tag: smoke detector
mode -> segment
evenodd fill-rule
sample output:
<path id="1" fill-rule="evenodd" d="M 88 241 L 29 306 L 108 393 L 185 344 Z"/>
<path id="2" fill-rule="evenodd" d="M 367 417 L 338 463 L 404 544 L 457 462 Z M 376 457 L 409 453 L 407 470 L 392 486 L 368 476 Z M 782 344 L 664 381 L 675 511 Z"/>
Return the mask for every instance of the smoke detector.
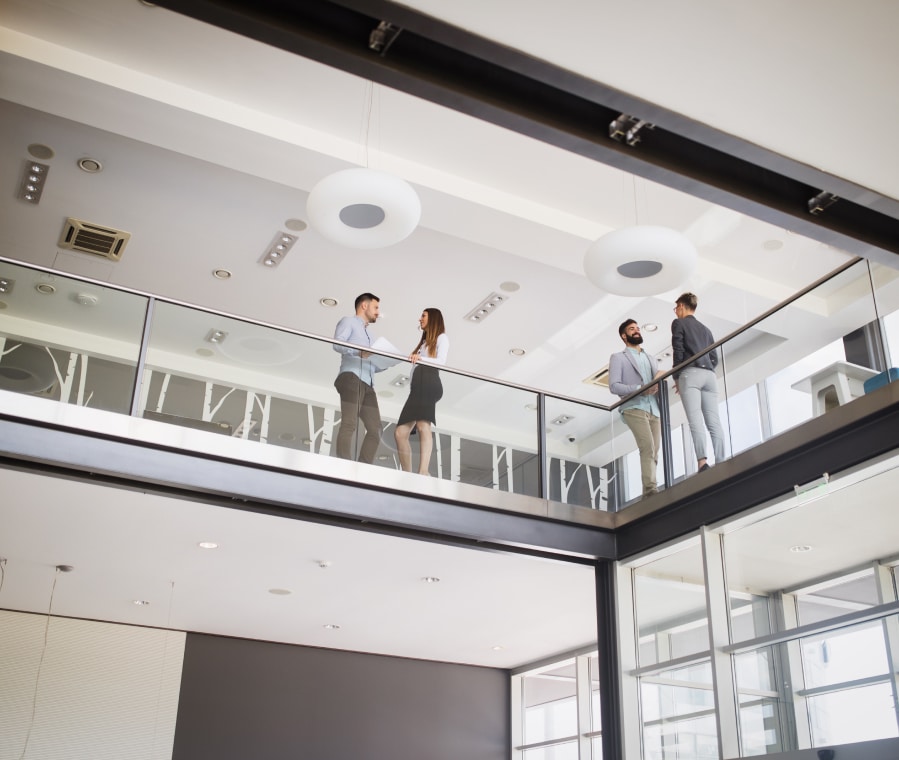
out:
<path id="1" fill-rule="evenodd" d="M 84 252 L 104 257 L 116 261 L 120 260 L 125 246 L 130 239 L 131 234 L 127 232 L 72 218 L 67 218 L 58 244 L 60 248 Z"/>

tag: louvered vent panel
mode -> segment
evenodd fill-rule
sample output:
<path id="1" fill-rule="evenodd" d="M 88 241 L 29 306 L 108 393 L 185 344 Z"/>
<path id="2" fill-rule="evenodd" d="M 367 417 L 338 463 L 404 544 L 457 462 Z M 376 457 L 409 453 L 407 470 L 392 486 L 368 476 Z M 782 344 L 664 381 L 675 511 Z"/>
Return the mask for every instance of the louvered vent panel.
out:
<path id="1" fill-rule="evenodd" d="M 128 232 L 106 227 L 72 218 L 67 218 L 60 240 L 58 244 L 60 248 L 75 250 L 105 257 L 117 262 L 121 257 L 125 247 L 131 236 Z"/>

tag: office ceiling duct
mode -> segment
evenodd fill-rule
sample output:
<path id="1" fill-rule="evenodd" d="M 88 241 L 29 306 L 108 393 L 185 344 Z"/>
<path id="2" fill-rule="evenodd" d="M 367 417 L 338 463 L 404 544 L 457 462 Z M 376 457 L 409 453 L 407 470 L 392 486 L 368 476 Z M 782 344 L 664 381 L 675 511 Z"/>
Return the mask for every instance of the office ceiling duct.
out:
<path id="1" fill-rule="evenodd" d="M 84 252 L 104 257 L 116 261 L 121 259 L 125 246 L 131 237 L 131 233 L 72 218 L 67 218 L 58 244 L 60 248 Z"/>

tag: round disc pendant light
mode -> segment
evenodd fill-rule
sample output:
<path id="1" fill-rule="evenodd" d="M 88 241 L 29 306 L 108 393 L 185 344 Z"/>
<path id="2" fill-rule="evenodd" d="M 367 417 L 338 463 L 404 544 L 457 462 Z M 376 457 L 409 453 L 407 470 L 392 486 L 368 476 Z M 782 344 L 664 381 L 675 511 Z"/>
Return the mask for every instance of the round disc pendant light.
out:
<path id="1" fill-rule="evenodd" d="M 367 249 L 382 248 L 402 241 L 417 227 L 421 213 L 421 203 L 415 190 L 405 181 L 386 172 L 365 168 L 354 168 L 337 172 L 324 178 L 314 186 L 307 200 L 307 214 L 310 225 L 320 234 L 333 242 L 352 248 Z"/>
<path id="2" fill-rule="evenodd" d="M 588 279 L 596 286 L 612 294 L 627 296 L 651 296 L 673 289 L 686 280 L 694 270 L 698 257 L 697 251 L 691 241 L 678 231 L 666 227 L 647 225 L 637 225 L 612 231 L 595 241 L 585 253 L 584 268 Z"/>

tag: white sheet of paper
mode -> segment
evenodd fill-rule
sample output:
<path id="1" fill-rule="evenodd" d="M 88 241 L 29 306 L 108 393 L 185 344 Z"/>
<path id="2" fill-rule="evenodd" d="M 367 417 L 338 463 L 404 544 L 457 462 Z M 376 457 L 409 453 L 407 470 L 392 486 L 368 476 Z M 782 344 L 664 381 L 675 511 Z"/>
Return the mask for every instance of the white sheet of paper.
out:
<path id="1" fill-rule="evenodd" d="M 400 359 L 374 354 L 369 357 L 372 364 L 376 371 L 381 371 L 397 364 L 401 361 Z M 371 345 L 374 350 L 400 354 L 400 350 L 396 347 L 387 339 L 379 336 Z"/>

